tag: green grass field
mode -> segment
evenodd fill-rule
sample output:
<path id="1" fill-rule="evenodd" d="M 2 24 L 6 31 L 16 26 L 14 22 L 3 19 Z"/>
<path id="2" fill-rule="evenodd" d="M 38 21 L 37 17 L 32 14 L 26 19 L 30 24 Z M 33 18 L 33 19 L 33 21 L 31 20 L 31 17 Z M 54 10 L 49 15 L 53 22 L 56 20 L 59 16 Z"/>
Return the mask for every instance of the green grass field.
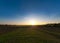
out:
<path id="1" fill-rule="evenodd" d="M 12 31 L 9 31 L 5 33 L 5 32 L 1 34 L 0 35 L 0 43 L 60 43 L 60 31 L 59 33 L 60 30 L 57 30 L 60 28 L 54 27 L 58 29 L 56 30 L 58 31 L 51 30 L 47 30 L 50 29 L 48 27 L 42 28 L 44 27 L 31 26 L 29 27 L 22 27 L 16 28 Z M 15 27 L 9 29 L 11 29 L 11 30 Z M 1 28 L 1 27 L 0 26 L 0 28 Z M 6 28 L 6 27 L 5 26 L 5 28 Z M 52 29 L 53 29 L 53 28 L 52 27 Z M 1 33 L 1 32 L 0 31 L 0 33 Z"/>

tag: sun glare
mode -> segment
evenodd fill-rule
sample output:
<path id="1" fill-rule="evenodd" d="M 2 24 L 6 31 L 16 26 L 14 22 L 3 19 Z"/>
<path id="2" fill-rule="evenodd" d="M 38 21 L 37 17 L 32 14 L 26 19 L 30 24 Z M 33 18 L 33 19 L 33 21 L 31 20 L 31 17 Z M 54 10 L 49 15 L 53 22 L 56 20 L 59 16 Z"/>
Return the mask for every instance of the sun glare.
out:
<path id="1" fill-rule="evenodd" d="M 29 23 L 31 25 L 36 25 L 36 21 L 34 20 L 30 20 Z"/>

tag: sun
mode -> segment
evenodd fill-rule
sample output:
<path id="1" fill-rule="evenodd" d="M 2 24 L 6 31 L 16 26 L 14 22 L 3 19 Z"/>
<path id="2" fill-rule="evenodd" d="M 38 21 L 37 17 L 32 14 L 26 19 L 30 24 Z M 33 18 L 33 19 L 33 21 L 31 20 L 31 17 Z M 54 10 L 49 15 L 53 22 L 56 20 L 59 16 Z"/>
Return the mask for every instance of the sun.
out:
<path id="1" fill-rule="evenodd" d="M 34 20 L 30 20 L 29 23 L 31 25 L 36 25 L 36 21 Z"/>

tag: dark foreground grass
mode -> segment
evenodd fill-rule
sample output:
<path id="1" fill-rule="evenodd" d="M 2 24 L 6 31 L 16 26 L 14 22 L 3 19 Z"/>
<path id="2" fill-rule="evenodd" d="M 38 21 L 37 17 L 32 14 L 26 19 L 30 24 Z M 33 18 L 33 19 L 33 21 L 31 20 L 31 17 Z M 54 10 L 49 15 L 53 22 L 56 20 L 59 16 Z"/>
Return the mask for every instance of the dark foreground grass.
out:
<path id="1" fill-rule="evenodd" d="M 26 26 L 16 26 L 15 27 L 13 26 L 13 27 L 11 27 L 10 26 L 7 28 L 7 26 L 6 27 L 4 27 L 5 29 L 2 30 L 2 31 L 5 30 L 5 32 L 2 32 L 2 33 L 0 32 L 1 34 L 0 34 L 0 43 L 60 43 L 60 32 L 57 32 L 57 31 L 51 30 L 50 31 L 48 30 L 49 28 L 45 26 L 28 26 L 26 27 Z M 55 28 L 59 29 L 56 26 Z M 0 28 L 3 28 L 3 26 L 1 27 Z M 53 28 L 52 27 L 50 29 Z M 43 27 L 44 27 L 44 28 Z M 7 28 L 7 29 L 6 28 Z M 6 29 L 6 30 L 5 29 Z M 10 30 L 9 30 L 10 29 Z M 9 30 L 9 31 L 8 30 Z"/>

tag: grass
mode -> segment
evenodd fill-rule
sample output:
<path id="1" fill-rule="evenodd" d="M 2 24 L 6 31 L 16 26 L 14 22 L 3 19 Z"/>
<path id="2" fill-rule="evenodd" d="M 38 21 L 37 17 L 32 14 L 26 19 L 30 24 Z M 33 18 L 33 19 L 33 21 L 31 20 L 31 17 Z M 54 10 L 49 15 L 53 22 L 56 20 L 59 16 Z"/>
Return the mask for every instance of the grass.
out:
<path id="1" fill-rule="evenodd" d="M 19 27 L 17 28 L 16 26 L 15 30 L 14 27 L 12 28 L 8 28 L 10 29 L 14 29 L 13 31 L 10 31 L 0 35 L 0 43 L 60 43 L 60 39 L 59 36 L 60 38 L 60 33 L 58 32 L 50 31 L 46 29 L 48 29 L 47 26 L 45 30 L 43 27 L 45 26 L 41 27 L 39 27 L 33 26 L 35 27 L 30 26 L 28 27 L 24 26 L 26 27 L 22 26 L 24 27 Z"/>

